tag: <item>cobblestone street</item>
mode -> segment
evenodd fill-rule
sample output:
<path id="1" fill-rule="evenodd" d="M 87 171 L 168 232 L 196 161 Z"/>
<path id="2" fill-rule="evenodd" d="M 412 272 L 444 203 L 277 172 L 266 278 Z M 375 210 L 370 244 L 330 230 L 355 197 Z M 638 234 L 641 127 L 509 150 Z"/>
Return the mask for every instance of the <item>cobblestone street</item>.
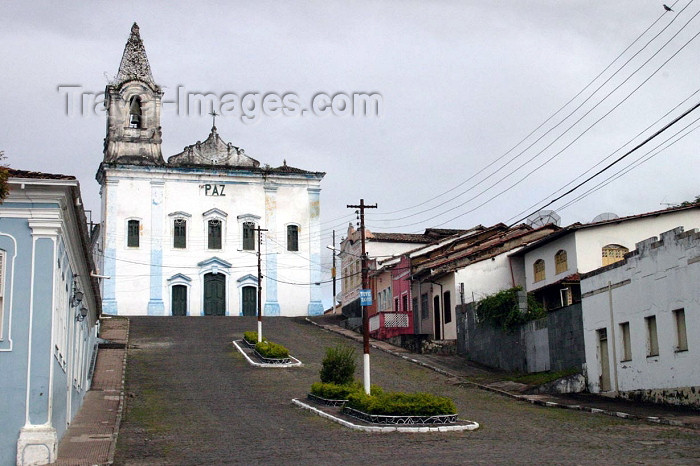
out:
<path id="1" fill-rule="evenodd" d="M 451 397 L 456 403 L 461 418 L 478 422 L 482 428 L 473 432 L 417 434 L 370 434 L 355 432 L 294 407 L 290 400 L 305 397 L 311 384 L 316 381 L 325 349 L 342 342 L 356 347 L 358 356 L 358 379 L 361 374 L 361 345 L 340 336 L 320 329 L 301 319 L 265 318 L 262 331 L 266 337 L 289 348 L 292 355 L 304 363 L 303 368 L 271 369 L 251 367 L 230 342 L 247 330 L 255 330 L 255 318 L 207 317 L 131 318 L 126 387 L 126 407 L 118 439 L 115 464 L 218 464 L 237 463 L 288 464 L 371 464 L 546 463 L 649 463 L 696 464 L 700 456 L 700 431 L 649 424 L 576 411 L 538 407 L 473 388 L 455 385 L 450 378 L 380 351 L 372 352 L 372 382 L 388 390 L 427 391 Z"/>

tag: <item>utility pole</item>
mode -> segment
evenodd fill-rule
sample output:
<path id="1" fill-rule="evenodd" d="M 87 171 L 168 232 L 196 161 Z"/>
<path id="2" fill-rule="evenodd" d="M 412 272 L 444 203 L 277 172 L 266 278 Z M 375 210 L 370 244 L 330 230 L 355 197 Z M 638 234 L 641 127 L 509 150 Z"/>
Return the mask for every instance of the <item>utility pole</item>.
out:
<path id="1" fill-rule="evenodd" d="M 369 355 L 370 351 L 369 340 L 369 319 L 367 310 L 365 306 L 361 304 L 363 324 L 363 372 L 364 390 L 366 394 L 370 395 L 370 359 Z M 365 208 L 377 208 L 377 204 L 367 206 L 362 198 L 359 205 L 347 205 L 347 208 L 359 209 L 360 217 L 361 245 L 361 266 L 362 288 L 365 291 L 368 287 L 368 264 L 365 243 L 365 235 L 364 212 Z"/>
<path id="2" fill-rule="evenodd" d="M 336 304 L 336 267 L 335 236 L 335 229 L 332 232 L 332 243 L 333 247 L 332 251 L 333 255 L 332 262 L 332 277 L 333 283 L 332 287 L 333 297 L 333 310 L 335 310 Z"/>
<path id="3" fill-rule="evenodd" d="M 262 294 L 262 280 L 261 255 L 261 231 L 268 231 L 267 229 L 263 229 L 259 227 L 257 227 L 253 230 L 257 232 L 257 241 L 258 245 L 257 256 L 258 278 L 257 309 L 257 326 L 258 342 L 262 342 L 262 306 L 261 302 Z"/>

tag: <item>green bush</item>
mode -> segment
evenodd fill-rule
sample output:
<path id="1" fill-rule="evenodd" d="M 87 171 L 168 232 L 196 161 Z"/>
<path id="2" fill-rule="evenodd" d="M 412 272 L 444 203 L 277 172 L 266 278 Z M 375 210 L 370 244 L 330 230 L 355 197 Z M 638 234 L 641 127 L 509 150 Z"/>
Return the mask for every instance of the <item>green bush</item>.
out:
<path id="1" fill-rule="evenodd" d="M 243 333 L 243 338 L 247 341 L 254 344 L 257 343 L 258 339 L 258 335 L 256 331 L 247 331 Z"/>
<path id="2" fill-rule="evenodd" d="M 257 342 L 254 349 L 261 355 L 266 358 L 276 359 L 280 359 L 289 357 L 289 352 L 287 348 L 279 344 L 274 343 L 269 341 Z"/>
<path id="3" fill-rule="evenodd" d="M 362 382 L 358 381 L 355 381 L 350 384 L 343 385 L 339 385 L 331 383 L 327 383 L 317 382 L 312 384 L 311 391 L 312 394 L 326 399 L 337 400 L 343 400 L 347 399 L 351 393 L 358 392 L 363 392 L 364 388 Z M 370 392 L 374 395 L 382 393 L 382 389 L 375 385 L 370 386 Z"/>
<path id="4" fill-rule="evenodd" d="M 367 395 L 362 391 L 349 393 L 347 406 L 369 414 L 403 416 L 427 416 L 456 414 L 456 406 L 451 399 L 426 393 L 413 393 L 391 392 Z"/>
<path id="5" fill-rule="evenodd" d="M 320 371 L 320 378 L 321 382 L 339 385 L 348 385 L 353 383 L 356 365 L 355 360 L 355 349 L 344 345 L 339 345 L 333 348 L 327 348 L 325 357 L 322 362 L 322 367 Z"/>
<path id="6" fill-rule="evenodd" d="M 494 327 L 502 329 L 507 332 L 512 333 L 521 325 L 529 321 L 538 319 L 546 316 L 546 313 L 542 307 L 531 294 L 527 294 L 527 311 L 523 312 L 519 309 L 517 293 L 523 289 L 520 287 L 514 287 L 488 296 L 477 303 L 476 312 L 479 321 L 484 322 Z"/>

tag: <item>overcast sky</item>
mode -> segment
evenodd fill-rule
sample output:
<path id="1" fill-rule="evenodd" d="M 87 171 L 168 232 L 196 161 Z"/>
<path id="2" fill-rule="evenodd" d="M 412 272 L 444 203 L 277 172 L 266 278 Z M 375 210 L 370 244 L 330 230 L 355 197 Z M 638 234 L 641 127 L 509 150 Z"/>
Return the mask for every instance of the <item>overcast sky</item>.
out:
<path id="1" fill-rule="evenodd" d="M 216 120 L 220 135 L 264 164 L 283 164 L 326 173 L 321 200 L 324 233 L 335 227 L 341 237 L 352 219 L 346 205 L 363 199 L 380 207 L 367 216 L 368 227 L 377 231 L 419 232 L 430 226 L 464 228 L 479 224 L 510 223 L 553 198 L 552 194 L 590 169 L 631 141 L 639 142 L 699 101 L 700 39 L 691 40 L 700 30 L 700 3 L 668 0 L 675 11 L 665 13 L 662 0 L 572 0 L 564 1 L 486 1 L 148 2 L 3 2 L 0 6 L 0 103 L 0 146 L 13 168 L 70 174 L 79 177 L 86 206 L 99 218 L 99 187 L 93 178 L 103 155 L 104 113 L 66 114 L 66 96 L 57 87 L 71 85 L 88 94 L 99 94 L 116 73 L 132 23 L 138 22 L 156 83 L 165 88 L 164 100 L 175 100 L 176 89 L 216 94 L 294 94 L 305 108 L 316 94 L 378 93 L 382 96 L 380 116 L 259 116 L 251 124 L 232 112 Z M 663 208 L 699 195 L 699 130 L 569 207 L 560 208 L 598 183 L 590 183 L 551 206 L 566 224 L 589 221 L 602 212 L 629 215 Z M 211 116 L 190 114 L 167 103 L 162 113 L 163 157 L 180 152 L 184 146 L 206 138 L 211 126 Z M 636 39 L 640 39 L 579 97 L 517 148 L 507 152 L 590 83 Z M 649 150 L 700 116 L 698 109 L 648 145 Z M 606 174 L 642 160 L 648 149 L 634 152 Z"/>

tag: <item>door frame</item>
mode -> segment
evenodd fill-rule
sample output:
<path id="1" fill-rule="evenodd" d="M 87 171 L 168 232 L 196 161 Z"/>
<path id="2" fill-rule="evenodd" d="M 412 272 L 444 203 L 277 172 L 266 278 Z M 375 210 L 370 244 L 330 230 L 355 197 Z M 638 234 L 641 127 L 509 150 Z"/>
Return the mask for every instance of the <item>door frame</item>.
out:
<path id="1" fill-rule="evenodd" d="M 597 330 L 596 329 L 597 345 L 600 369 L 599 388 L 600 392 L 606 392 L 611 391 L 612 387 L 611 370 L 608 343 L 607 328 L 602 328 Z"/>
<path id="2" fill-rule="evenodd" d="M 237 314 L 232 312 L 232 315 L 236 315 L 243 316 L 243 293 L 242 288 L 248 286 L 256 288 L 256 302 L 257 300 L 257 295 L 258 281 L 257 276 L 252 274 L 248 274 L 237 279 L 238 297 L 238 303 L 239 305 Z M 264 304 L 264 295 L 261 299 Z M 264 314 L 264 306 L 263 308 L 263 316 Z"/>
<path id="3" fill-rule="evenodd" d="M 187 290 L 186 312 L 186 316 L 190 316 L 191 314 L 192 280 L 191 278 L 181 273 L 178 273 L 167 279 L 168 282 L 167 297 L 169 313 L 168 315 L 172 316 L 172 287 L 176 285 L 182 285 L 186 286 Z"/>
<path id="4" fill-rule="evenodd" d="M 213 277 L 217 277 L 221 276 L 223 281 L 224 297 L 224 304 L 223 302 L 224 310 L 223 316 L 229 315 L 228 302 L 228 280 L 226 275 L 214 272 L 207 272 L 202 275 L 202 283 L 201 296 L 202 304 L 201 315 L 204 316 L 206 315 L 204 310 L 205 308 L 205 286 L 206 276 L 210 275 Z"/>
<path id="5" fill-rule="evenodd" d="M 185 316 L 189 316 L 189 310 L 190 288 L 188 285 L 180 283 L 170 284 L 169 290 L 170 292 L 170 316 L 173 316 L 173 307 L 174 305 L 172 297 L 173 297 L 173 291 L 175 286 L 183 286 L 185 289 Z"/>
<path id="6" fill-rule="evenodd" d="M 253 294 L 255 305 L 254 309 L 253 316 L 257 316 L 257 304 L 258 306 L 257 299 L 258 299 L 257 294 L 257 287 L 249 284 L 245 285 L 240 288 L 241 298 L 241 304 L 240 315 L 244 317 L 244 306 L 245 302 L 243 298 L 243 294 L 245 289 L 251 289 L 253 290 Z"/>

